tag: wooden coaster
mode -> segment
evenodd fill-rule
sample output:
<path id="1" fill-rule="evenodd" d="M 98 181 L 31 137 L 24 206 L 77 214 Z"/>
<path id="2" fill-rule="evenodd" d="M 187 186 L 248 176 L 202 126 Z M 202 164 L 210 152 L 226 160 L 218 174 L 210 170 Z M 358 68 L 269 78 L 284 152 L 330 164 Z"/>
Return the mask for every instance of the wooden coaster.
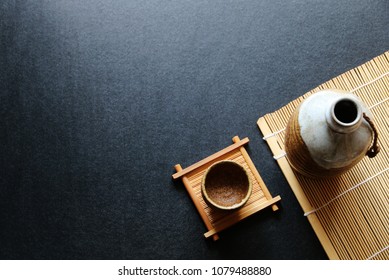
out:
<path id="1" fill-rule="evenodd" d="M 181 178 L 188 192 L 208 230 L 204 235 L 207 238 L 212 236 L 213 240 L 219 239 L 218 233 L 257 212 L 271 205 L 273 211 L 279 210 L 275 203 L 281 200 L 281 196 L 272 197 L 270 193 L 249 156 L 246 150 L 243 146 L 250 141 L 247 137 L 241 140 L 236 136 L 232 139 L 234 144 L 184 169 L 178 163 L 175 167 L 177 173 L 173 174 L 173 179 Z M 242 165 L 247 171 L 252 180 L 253 186 L 252 194 L 246 204 L 241 208 L 234 210 L 220 210 L 209 207 L 205 202 L 202 196 L 201 189 L 201 183 L 203 175 L 209 166 L 221 160 L 232 160 Z"/>

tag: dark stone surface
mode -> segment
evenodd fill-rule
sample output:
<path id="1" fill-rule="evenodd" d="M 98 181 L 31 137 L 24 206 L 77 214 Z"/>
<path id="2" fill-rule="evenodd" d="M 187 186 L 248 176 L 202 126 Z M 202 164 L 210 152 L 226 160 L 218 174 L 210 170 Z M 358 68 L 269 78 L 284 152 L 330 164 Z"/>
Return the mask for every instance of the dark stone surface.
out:
<path id="1" fill-rule="evenodd" d="M 258 117 L 275 110 L 320 84 L 379 55 L 388 49 L 388 1 L 200 1 L 106 1 L 98 0 L 76 1 L 20 1 L 2 0 L 0 7 L 0 259 L 327 259 L 326 255 L 256 126 Z M 185 167 L 231 144 L 231 138 L 236 135 L 251 138 L 247 150 L 272 194 L 281 196 L 280 211 L 264 210 L 221 234 L 218 243 L 203 239 L 205 228 L 182 184 L 171 180 L 175 163 Z"/>

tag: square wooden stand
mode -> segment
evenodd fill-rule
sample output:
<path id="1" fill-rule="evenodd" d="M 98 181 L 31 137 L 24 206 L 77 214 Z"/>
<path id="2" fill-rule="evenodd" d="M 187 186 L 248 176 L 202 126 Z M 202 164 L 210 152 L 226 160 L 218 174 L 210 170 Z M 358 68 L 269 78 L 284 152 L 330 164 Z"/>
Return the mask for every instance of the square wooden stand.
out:
<path id="1" fill-rule="evenodd" d="M 275 203 L 281 200 L 281 196 L 277 196 L 273 198 L 270 193 L 249 156 L 246 150 L 243 146 L 250 141 L 247 137 L 241 140 L 236 136 L 232 139 L 234 144 L 184 169 L 178 163 L 175 167 L 177 173 L 173 174 L 173 179 L 181 178 L 187 190 L 208 230 L 204 235 L 207 238 L 212 236 L 213 240 L 220 239 L 217 233 L 231 226 L 253 214 L 271 205 L 273 211 L 279 210 Z M 247 203 L 242 207 L 236 210 L 221 210 L 210 208 L 203 199 L 201 191 L 201 183 L 204 172 L 214 163 L 222 160 L 232 160 L 242 165 L 248 172 L 251 177 L 253 184 L 253 188 L 252 193 Z"/>

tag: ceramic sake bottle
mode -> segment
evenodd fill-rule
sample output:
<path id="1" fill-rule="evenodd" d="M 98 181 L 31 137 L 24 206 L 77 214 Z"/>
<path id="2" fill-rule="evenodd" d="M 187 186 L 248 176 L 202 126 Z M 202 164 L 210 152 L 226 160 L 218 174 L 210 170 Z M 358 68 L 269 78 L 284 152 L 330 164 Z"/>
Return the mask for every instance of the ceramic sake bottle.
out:
<path id="1" fill-rule="evenodd" d="M 330 177 L 339 176 L 350 169 L 364 158 L 365 154 L 372 158 L 378 153 L 379 149 L 377 142 L 378 134 L 373 122 L 373 118 L 371 113 L 364 103 L 354 94 L 336 90 L 323 90 L 310 96 L 302 102 L 292 115 L 287 125 L 285 139 L 285 149 L 290 165 L 298 172 L 309 177 Z"/>

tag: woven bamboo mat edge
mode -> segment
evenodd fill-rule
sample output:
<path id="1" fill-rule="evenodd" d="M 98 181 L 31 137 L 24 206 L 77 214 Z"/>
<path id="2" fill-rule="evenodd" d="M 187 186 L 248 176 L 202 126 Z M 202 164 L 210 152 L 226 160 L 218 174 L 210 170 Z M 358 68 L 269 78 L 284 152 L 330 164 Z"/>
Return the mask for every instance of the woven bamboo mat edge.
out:
<path id="1" fill-rule="evenodd" d="M 278 130 L 272 130 L 269 122 L 273 116 L 286 111 L 291 114 L 300 103 L 308 96 L 318 91 L 329 88 L 337 88 L 349 91 L 355 91 L 384 77 L 388 76 L 389 72 L 389 50 L 363 64 L 344 73 L 322 84 L 277 110 L 263 116 L 258 119 L 257 124 L 277 162 L 288 183 L 295 195 L 300 205 L 305 213 L 309 213 L 314 209 L 310 203 L 304 191 L 290 165 L 285 155 L 282 142 L 279 137 L 274 137 L 283 132 L 283 127 Z M 330 259 L 341 259 L 333 245 L 316 213 L 311 213 L 307 218 L 324 249 Z M 377 63 L 383 66 L 384 71 L 377 70 L 375 76 L 363 77 L 366 80 L 358 87 L 352 86 L 347 80 L 352 76 L 351 73 L 358 73 L 375 67 Z M 340 79 L 346 82 L 339 85 Z"/>

